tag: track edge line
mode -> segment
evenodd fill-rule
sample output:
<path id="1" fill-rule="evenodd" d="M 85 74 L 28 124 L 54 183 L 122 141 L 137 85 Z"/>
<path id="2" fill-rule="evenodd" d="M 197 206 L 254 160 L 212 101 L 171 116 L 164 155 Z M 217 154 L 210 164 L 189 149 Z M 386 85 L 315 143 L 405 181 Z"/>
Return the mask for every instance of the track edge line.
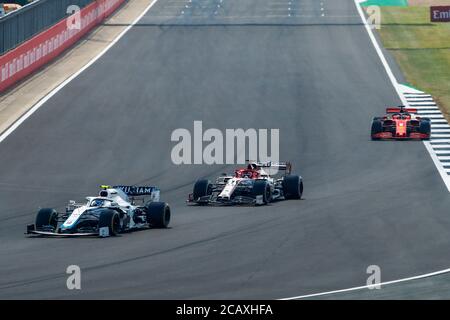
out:
<path id="1" fill-rule="evenodd" d="M 331 291 L 312 294 L 298 296 L 286 298 L 278 299 L 279 300 L 295 300 L 315 297 L 335 294 L 348 292 L 367 289 L 371 290 L 372 289 L 377 286 L 384 286 L 399 283 L 417 280 L 427 278 L 444 274 L 450 273 L 450 268 L 445 269 L 429 273 L 411 277 L 379 283 L 380 284 L 374 284 L 343 289 Z"/>

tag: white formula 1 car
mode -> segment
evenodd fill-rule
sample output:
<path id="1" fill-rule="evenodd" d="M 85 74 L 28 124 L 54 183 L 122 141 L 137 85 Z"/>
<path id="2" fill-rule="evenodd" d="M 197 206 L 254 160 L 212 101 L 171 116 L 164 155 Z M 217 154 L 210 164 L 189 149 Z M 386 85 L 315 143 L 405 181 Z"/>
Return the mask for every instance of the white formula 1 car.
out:
<path id="1" fill-rule="evenodd" d="M 59 213 L 54 209 L 46 208 L 40 209 L 36 217 L 35 224 L 27 225 L 27 234 L 36 234 L 50 236 L 90 236 L 97 235 L 102 237 L 113 236 L 123 232 L 146 228 L 167 228 L 170 222 L 171 214 L 169 205 L 164 202 L 159 202 L 160 196 L 159 188 L 151 186 L 140 187 L 134 186 L 102 186 L 98 196 L 86 197 L 86 203 L 69 202 L 64 213 Z"/>
<path id="2" fill-rule="evenodd" d="M 201 179 L 196 182 L 193 189 L 193 193 L 189 195 L 188 202 L 200 205 L 206 205 L 210 204 L 221 205 L 264 205 L 276 200 L 301 199 L 303 192 L 303 181 L 301 176 L 295 175 L 291 175 L 291 164 L 287 162 L 274 163 L 270 162 L 249 162 L 247 167 L 235 170 L 234 175 L 224 174 L 216 179 L 215 183 L 211 183 L 209 180 Z M 275 171 L 275 174 L 271 174 L 270 171 Z M 279 175 L 280 171 L 285 174 Z M 278 175 L 278 177 L 273 176 Z"/>

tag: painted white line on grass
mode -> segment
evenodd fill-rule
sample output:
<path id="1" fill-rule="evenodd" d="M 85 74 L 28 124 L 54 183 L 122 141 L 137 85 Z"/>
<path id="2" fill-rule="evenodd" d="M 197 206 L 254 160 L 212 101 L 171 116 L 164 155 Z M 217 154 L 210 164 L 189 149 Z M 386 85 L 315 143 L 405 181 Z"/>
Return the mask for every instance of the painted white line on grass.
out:
<path id="1" fill-rule="evenodd" d="M 58 92 L 92 65 L 98 60 L 110 49 L 145 15 L 153 6 L 158 0 L 153 0 L 136 19 L 119 34 L 111 43 L 96 56 L 85 65 L 79 70 L 64 81 L 56 87 L 40 100 L 31 108 L 16 121 L 6 130 L 0 135 L 0 143 L 2 142 L 12 133 L 27 119 L 33 114 L 52 97 Z"/>

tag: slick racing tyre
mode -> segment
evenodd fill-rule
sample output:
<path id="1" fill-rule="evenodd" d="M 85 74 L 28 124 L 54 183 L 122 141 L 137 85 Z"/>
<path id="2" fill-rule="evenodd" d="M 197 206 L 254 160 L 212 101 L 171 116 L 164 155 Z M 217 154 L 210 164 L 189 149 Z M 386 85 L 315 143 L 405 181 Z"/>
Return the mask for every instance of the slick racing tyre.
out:
<path id="1" fill-rule="evenodd" d="M 421 134 L 425 134 L 429 136 L 430 136 L 431 132 L 431 127 L 430 120 L 426 118 L 425 118 L 421 120 L 420 124 L 419 131 Z"/>
<path id="2" fill-rule="evenodd" d="M 371 133 L 371 139 L 374 140 L 380 140 L 380 138 L 375 137 L 375 133 L 376 134 L 383 132 L 383 127 L 382 123 L 379 119 L 375 118 L 374 118 L 372 122 Z"/>
<path id="3" fill-rule="evenodd" d="M 57 227 L 57 224 L 58 214 L 55 209 L 47 208 L 42 208 L 44 209 L 40 209 L 37 215 L 35 223 L 35 226 L 37 230 L 41 229 L 45 226 L 50 226 L 54 228 L 55 231 Z"/>
<path id="4" fill-rule="evenodd" d="M 197 180 L 194 186 L 193 193 L 193 197 L 194 201 L 198 201 L 199 198 L 213 194 L 212 193 L 212 185 L 209 180 Z"/>
<path id="5" fill-rule="evenodd" d="M 255 180 L 253 186 L 253 195 L 256 200 L 257 196 L 262 196 L 262 204 L 265 205 L 270 202 L 272 197 L 271 190 L 269 183 L 265 180 Z"/>
<path id="6" fill-rule="evenodd" d="M 120 218 L 119 213 L 113 210 L 105 209 L 107 210 L 102 210 L 99 217 L 99 226 L 98 224 L 99 229 L 101 228 L 108 227 L 109 231 L 110 236 L 117 236 L 120 230 Z"/>
<path id="7" fill-rule="evenodd" d="M 303 191 L 303 184 L 302 180 L 300 176 L 292 175 L 287 175 L 289 176 L 285 176 L 282 183 L 283 191 L 285 199 L 301 199 Z"/>
<path id="8" fill-rule="evenodd" d="M 171 217 L 171 212 L 170 208 L 168 204 L 163 202 L 153 202 L 146 205 L 147 217 L 147 221 L 151 227 L 158 228 L 167 228 L 169 225 Z"/>

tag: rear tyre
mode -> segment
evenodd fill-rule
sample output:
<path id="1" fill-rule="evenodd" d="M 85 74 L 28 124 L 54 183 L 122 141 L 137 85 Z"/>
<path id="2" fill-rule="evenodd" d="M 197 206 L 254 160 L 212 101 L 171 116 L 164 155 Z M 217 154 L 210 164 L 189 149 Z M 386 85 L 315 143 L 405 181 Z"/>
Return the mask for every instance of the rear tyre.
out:
<path id="1" fill-rule="evenodd" d="M 375 136 L 375 135 L 383 132 L 383 127 L 382 123 L 378 118 L 374 118 L 372 122 L 371 131 L 371 139 L 374 140 L 379 140 L 381 139 Z"/>
<path id="2" fill-rule="evenodd" d="M 198 180 L 194 185 L 193 193 L 193 197 L 194 201 L 198 201 L 199 198 L 213 194 L 212 193 L 212 185 L 209 180 Z"/>
<path id="3" fill-rule="evenodd" d="M 147 217 L 147 221 L 151 227 L 158 228 L 167 228 L 169 225 L 171 217 L 171 212 L 170 208 L 168 204 L 164 202 L 153 202 L 146 205 Z"/>
<path id="4" fill-rule="evenodd" d="M 99 219 L 99 226 L 98 224 L 99 229 L 101 228 L 108 227 L 109 229 L 109 234 L 112 236 L 117 236 L 120 230 L 120 218 L 119 213 L 113 210 L 105 210 L 101 212 Z"/>
<path id="5" fill-rule="evenodd" d="M 282 183 L 283 189 L 283 191 L 285 199 L 301 199 L 303 191 L 303 182 L 300 176 L 292 175 L 288 175 L 290 176 L 285 176 Z"/>
<path id="6" fill-rule="evenodd" d="M 35 226 L 37 230 L 41 229 L 45 226 L 50 226 L 54 228 L 55 231 L 57 227 L 57 224 L 58 214 L 55 209 L 47 208 L 42 208 L 44 209 L 40 209 L 37 215 L 35 223 Z"/>
<path id="7" fill-rule="evenodd" d="M 256 199 L 257 196 L 262 196 L 262 200 L 264 206 L 265 205 L 270 202 L 272 197 L 271 190 L 269 183 L 265 180 L 255 180 L 253 186 L 253 195 Z"/>

